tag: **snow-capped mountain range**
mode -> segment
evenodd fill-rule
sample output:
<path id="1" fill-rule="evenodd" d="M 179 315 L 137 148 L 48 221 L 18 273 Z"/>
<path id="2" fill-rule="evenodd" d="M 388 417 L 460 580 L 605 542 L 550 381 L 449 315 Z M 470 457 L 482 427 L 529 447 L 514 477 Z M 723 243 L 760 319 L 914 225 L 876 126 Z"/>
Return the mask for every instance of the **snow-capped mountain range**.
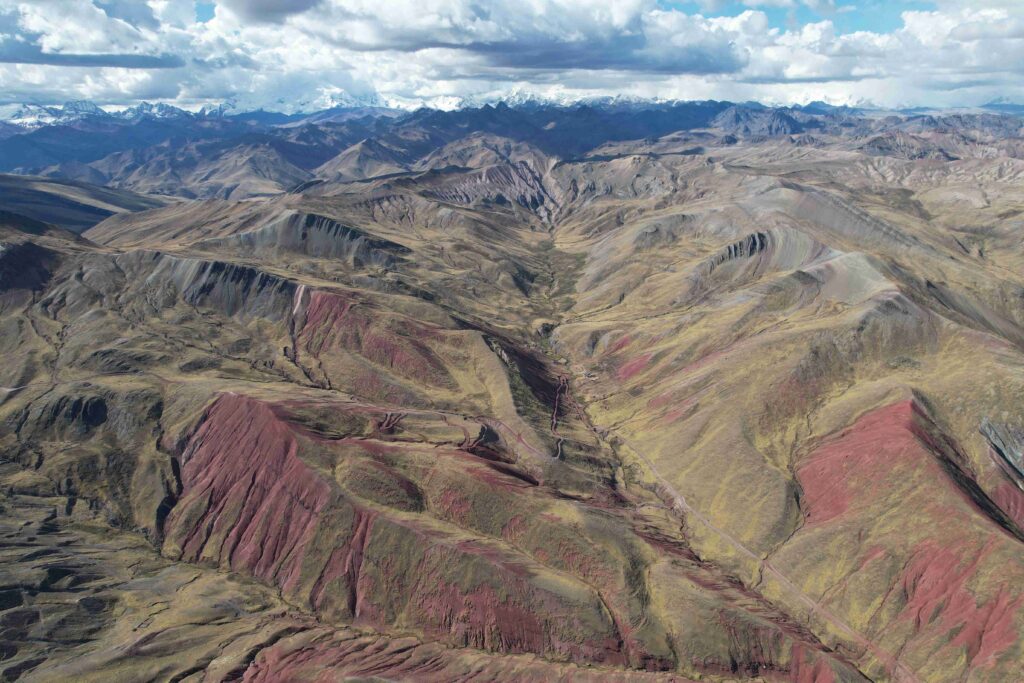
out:
<path id="1" fill-rule="evenodd" d="M 131 122 L 146 118 L 160 119 L 173 118 L 191 118 L 199 116 L 206 116 L 213 112 L 202 111 L 196 114 L 167 104 L 143 102 L 135 106 L 119 110 L 106 110 L 88 100 L 69 101 L 61 106 L 29 104 L 0 105 L 0 119 L 9 124 L 30 130 L 50 125 L 67 125 L 90 119 L 102 120 L 107 119 Z"/>
<path id="2" fill-rule="evenodd" d="M 441 96 L 424 100 L 375 94 L 357 95 L 338 89 L 325 90 L 305 100 L 288 102 L 280 101 L 268 109 L 243 100 L 230 100 L 191 111 L 170 104 L 145 102 L 125 108 L 103 107 L 89 100 L 77 100 L 58 105 L 23 103 L 0 105 L 0 134 L 10 135 L 50 126 L 73 125 L 92 122 L 135 123 L 144 120 L 192 120 L 243 117 L 259 114 L 274 115 L 283 120 L 277 124 L 291 126 L 361 115 L 360 109 L 369 113 L 394 115 L 423 108 L 447 111 L 478 108 L 501 103 L 514 108 L 588 106 L 611 108 L 627 108 L 679 104 L 676 100 L 604 95 L 586 96 L 559 90 L 541 93 L 524 89 L 516 89 L 470 96 Z M 791 107 L 807 113 L 862 113 L 879 109 L 869 103 L 841 106 L 818 101 Z M 1018 114 L 1024 112 L 1024 106 L 1002 101 L 995 101 L 977 109 L 1003 113 Z"/>

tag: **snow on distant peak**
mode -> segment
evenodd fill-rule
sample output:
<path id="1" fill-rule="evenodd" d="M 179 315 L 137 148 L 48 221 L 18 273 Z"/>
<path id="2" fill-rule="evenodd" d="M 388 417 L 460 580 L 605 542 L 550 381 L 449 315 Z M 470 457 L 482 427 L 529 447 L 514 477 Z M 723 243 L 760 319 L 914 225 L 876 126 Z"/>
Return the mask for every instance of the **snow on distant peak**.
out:
<path id="1" fill-rule="evenodd" d="M 11 104 L 0 108 L 0 117 L 8 123 L 24 128 L 35 128 L 55 123 L 59 114 L 59 109 L 35 104 Z"/>
<path id="2" fill-rule="evenodd" d="M 51 125 L 67 125 L 88 119 L 102 119 L 130 121 L 134 122 L 143 119 L 165 119 L 193 117 L 191 113 L 169 104 L 144 102 L 127 108 L 106 110 L 90 100 L 78 100 L 67 102 L 61 106 L 32 104 L 20 104 L 0 105 L 0 121 L 30 130 Z"/>
<path id="3" fill-rule="evenodd" d="M 29 103 L 0 106 L 0 119 L 10 124 L 24 128 L 32 129 L 50 125 L 66 124 L 73 123 L 84 118 L 108 116 L 109 114 L 93 102 L 86 100 L 68 101 L 62 106 L 42 105 Z"/>
<path id="4" fill-rule="evenodd" d="M 280 98 L 272 102 L 244 96 L 234 101 L 235 108 L 232 113 L 242 113 L 256 111 L 271 111 L 286 114 L 310 114 L 333 109 L 341 109 L 371 107 L 385 107 L 389 105 L 376 92 L 360 95 L 335 87 L 322 87 L 315 93 L 301 99 L 288 99 Z"/>
<path id="5" fill-rule="evenodd" d="M 63 106 L 61 110 L 63 116 L 102 116 L 107 113 L 92 101 L 86 100 L 67 101 Z"/>
<path id="6" fill-rule="evenodd" d="M 119 112 L 118 117 L 130 120 L 137 120 L 143 118 L 165 119 L 188 118 L 193 116 L 191 113 L 177 107 L 163 103 L 155 103 L 143 102 L 133 107 L 131 107 Z"/>
<path id="7" fill-rule="evenodd" d="M 202 118 L 219 118 L 233 114 L 238 113 L 236 102 L 231 101 L 227 101 L 214 105 L 208 105 L 201 108 L 196 116 Z"/>

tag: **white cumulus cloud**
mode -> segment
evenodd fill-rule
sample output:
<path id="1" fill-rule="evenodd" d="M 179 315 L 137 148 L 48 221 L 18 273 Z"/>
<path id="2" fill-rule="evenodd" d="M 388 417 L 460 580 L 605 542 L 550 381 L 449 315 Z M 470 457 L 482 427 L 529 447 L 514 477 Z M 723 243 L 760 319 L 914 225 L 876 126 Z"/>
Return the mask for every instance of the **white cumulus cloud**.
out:
<path id="1" fill-rule="evenodd" d="M 232 98 L 246 105 L 289 110 L 317 106 L 345 96 L 374 97 L 411 106 L 423 103 L 453 103 L 470 96 L 498 97 L 507 92 L 530 92 L 565 97 L 619 94 L 668 98 L 760 99 L 773 102 L 818 99 L 846 102 L 869 100 L 885 105 L 932 104 L 977 104 L 997 98 L 1024 100 L 1024 3 L 1019 0 L 935 0 L 932 8 L 902 12 L 900 27 L 887 32 L 840 32 L 832 21 L 850 5 L 837 6 L 834 0 L 742 0 L 732 16 L 709 16 L 726 5 L 718 0 L 703 0 L 703 11 L 687 11 L 653 0 L 217 0 L 213 18 L 199 21 L 194 0 L 0 0 L 0 100 L 53 102 L 86 97 L 114 105 L 157 98 L 193 107 Z M 792 10 L 803 6 L 819 17 L 808 24 L 773 28 L 766 12 L 773 8 Z"/>

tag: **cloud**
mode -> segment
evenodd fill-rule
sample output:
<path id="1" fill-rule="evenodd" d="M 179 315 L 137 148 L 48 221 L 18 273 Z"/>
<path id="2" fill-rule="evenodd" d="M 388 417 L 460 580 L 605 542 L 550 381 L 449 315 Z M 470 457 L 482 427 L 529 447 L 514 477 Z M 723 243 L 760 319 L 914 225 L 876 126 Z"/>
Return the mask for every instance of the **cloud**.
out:
<path id="1" fill-rule="evenodd" d="M 198 23 L 194 0 L 0 0 L 0 97 L 52 101 L 86 97 L 118 105 L 155 97 L 190 106 L 232 98 L 246 105 L 288 109 L 319 107 L 344 93 L 405 103 L 452 102 L 467 96 L 494 96 L 512 90 L 573 96 L 615 94 L 677 98 L 708 97 L 778 101 L 807 98 L 849 102 L 872 98 L 882 104 L 954 104 L 1006 96 L 1024 101 L 1024 4 L 1017 0 L 938 0 L 931 11 L 903 11 L 897 30 L 841 32 L 831 20 L 852 6 L 828 0 L 708 0 L 698 4 L 723 16 L 688 12 L 655 0 L 218 0 L 213 17 Z M 769 19 L 774 8 L 792 9 L 808 7 L 819 20 L 775 28 Z"/>
<path id="2" fill-rule="evenodd" d="M 18 63 L 69 66 L 155 69 L 179 67 L 186 63 L 185 58 L 167 51 L 172 38 L 171 31 L 160 23 L 151 6 L 124 0 L 53 0 L 49 2 L 23 2 L 15 4 L 5 0 L 0 0 L 0 61 Z"/>
<path id="3" fill-rule="evenodd" d="M 793 0 L 743 0 L 742 4 L 747 7 L 758 8 L 764 7 L 777 8 L 791 8 L 796 7 L 797 3 Z"/>
<path id="4" fill-rule="evenodd" d="M 836 11 L 835 0 L 739 0 L 738 4 L 748 8 L 761 8 L 794 9 L 802 5 L 807 7 L 813 11 L 821 13 L 831 13 Z M 730 4 L 730 0 L 695 0 L 703 12 L 717 13 L 723 10 Z"/>
<path id="5" fill-rule="evenodd" d="M 813 11 L 823 14 L 833 13 L 837 11 L 835 0 L 803 0 L 804 4 Z"/>
<path id="6" fill-rule="evenodd" d="M 245 20 L 261 22 L 275 22 L 280 21 L 290 16 L 304 12 L 320 4 L 321 0 L 220 0 L 220 5 L 235 13 Z"/>
<path id="7" fill-rule="evenodd" d="M 185 62 L 179 57 L 171 55 L 156 56 L 144 55 L 98 54 L 78 54 L 68 53 L 46 54 L 27 45 L 28 49 L 10 49 L 0 45 L 0 62 L 9 63 L 36 64 L 71 67 L 117 67 L 133 69 L 164 69 L 184 66 Z"/>
<path id="8" fill-rule="evenodd" d="M 329 44 L 353 51 L 418 52 L 433 49 L 457 50 L 489 66 L 513 69 L 554 69 L 623 70 L 683 73 L 727 73 L 740 69 L 747 56 L 733 44 L 733 37 L 707 20 L 680 12 L 659 10 L 653 2 L 640 1 L 611 3 L 588 1 L 534 0 L 530 2 L 500 2 L 482 3 L 447 0 L 394 0 L 384 3 L 354 0 L 347 2 L 319 3 L 315 9 L 293 20 L 293 25 Z"/>
<path id="9" fill-rule="evenodd" d="M 951 30 L 948 35 L 955 40 L 965 42 L 991 40 L 1024 39 L 1024 18 L 1012 18 L 1008 16 L 997 21 L 985 21 L 971 20 L 960 23 Z"/>
<path id="10" fill-rule="evenodd" d="M 0 36 L 0 62 L 8 63 L 34 64 L 73 67 L 117 67 L 135 69 L 162 69 L 182 67 L 187 63 L 180 56 L 163 54 L 159 55 L 136 54 L 96 53 L 85 54 L 70 52 L 46 52 L 39 44 L 21 41 L 14 37 Z"/>
<path id="11" fill-rule="evenodd" d="M 132 25 L 143 27 L 152 30 L 159 30 L 160 21 L 155 14 L 153 8 L 149 4 L 135 0 L 94 0 L 94 4 L 111 18 L 120 19 Z"/>

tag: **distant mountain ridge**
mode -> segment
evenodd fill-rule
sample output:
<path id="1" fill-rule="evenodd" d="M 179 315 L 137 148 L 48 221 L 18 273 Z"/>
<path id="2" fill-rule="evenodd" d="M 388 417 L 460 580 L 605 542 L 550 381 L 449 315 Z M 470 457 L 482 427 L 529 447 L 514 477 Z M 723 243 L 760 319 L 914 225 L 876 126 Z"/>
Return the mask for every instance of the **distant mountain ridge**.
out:
<path id="1" fill-rule="evenodd" d="M 143 102 L 137 105 L 118 111 L 108 111 L 89 100 L 68 101 L 60 106 L 31 104 L 11 105 L 0 107 L 0 118 L 8 124 L 31 130 L 46 126 L 57 125 L 66 125 L 88 120 L 135 121 L 145 118 L 200 118 L 213 114 L 205 110 L 197 114 L 168 104 Z"/>
<path id="2" fill-rule="evenodd" d="M 307 102 L 291 103 L 280 102 L 281 110 L 245 107 L 229 101 L 192 111 L 171 104 L 143 102 L 123 109 L 107 109 L 90 100 L 72 100 L 61 105 L 26 103 L 0 104 L 0 137 L 50 126 L 73 125 L 85 122 L 131 123 L 147 120 L 201 121 L 211 119 L 227 119 L 262 125 L 276 126 L 342 120 L 367 114 L 396 117 L 424 110 L 450 112 L 502 106 L 525 110 L 589 107 L 611 110 L 643 110 L 676 108 L 716 102 L 644 98 L 624 95 L 587 97 L 583 98 L 557 95 L 543 96 L 528 91 L 512 90 L 501 97 L 477 96 L 446 98 L 437 101 L 435 106 L 423 106 L 418 103 L 384 99 L 378 96 L 357 97 L 344 93 Z M 740 103 L 724 102 L 726 106 L 735 106 L 746 112 L 768 110 L 817 116 L 843 115 L 862 116 L 869 112 L 914 115 L 934 114 L 949 111 L 985 111 L 1017 116 L 1024 115 L 1024 105 L 1002 100 L 997 100 L 974 108 L 947 110 L 929 107 L 918 107 L 893 111 L 873 106 L 834 105 L 821 101 L 786 106 L 747 102 Z"/>
<path id="3" fill-rule="evenodd" d="M 679 134 L 693 141 L 687 153 L 699 153 L 700 145 L 748 143 L 767 138 L 786 144 L 815 147 L 825 144 L 893 158 L 952 160 L 978 156 L 1024 158 L 1024 123 L 1016 114 L 992 110 L 901 113 L 833 106 L 819 101 L 796 107 L 772 107 L 754 102 L 738 103 L 714 101 L 660 102 L 618 97 L 562 106 L 525 98 L 515 107 L 505 102 L 451 110 L 423 108 L 408 112 L 379 106 L 336 106 L 307 115 L 264 111 L 239 112 L 229 103 L 192 113 L 167 104 L 144 104 L 111 113 L 90 102 L 76 100 L 61 107 L 8 108 L 9 122 L 0 121 L 0 170 L 108 186 L 134 192 L 198 199 L 240 199 L 284 193 L 310 182 L 351 182 L 392 175 L 443 169 L 447 160 L 494 159 L 493 145 L 479 145 L 474 139 L 499 139 L 510 148 L 526 145 L 527 157 L 551 163 L 607 154 L 607 148 L 631 141 L 652 141 Z M 517 186 L 515 196 L 535 195 Z"/>

